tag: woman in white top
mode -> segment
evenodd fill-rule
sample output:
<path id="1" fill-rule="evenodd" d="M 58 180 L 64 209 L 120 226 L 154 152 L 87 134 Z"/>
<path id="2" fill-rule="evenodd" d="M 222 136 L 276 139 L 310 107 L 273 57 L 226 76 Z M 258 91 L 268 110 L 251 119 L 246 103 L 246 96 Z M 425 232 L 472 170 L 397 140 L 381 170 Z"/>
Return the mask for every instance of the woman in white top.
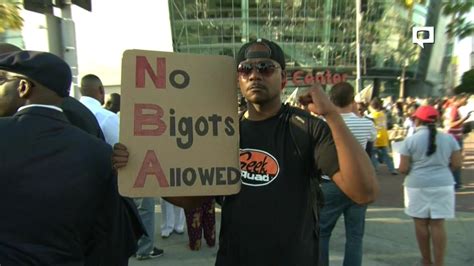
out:
<path id="1" fill-rule="evenodd" d="M 416 111 L 414 115 L 416 127 L 416 133 L 405 140 L 400 149 L 401 159 L 399 169 L 400 173 L 407 174 L 404 183 L 405 207 L 405 213 L 414 218 L 416 236 L 422 259 L 422 265 L 443 265 L 447 239 L 444 224 L 444 218 L 454 218 L 455 206 L 454 181 L 450 169 L 456 169 L 461 167 L 461 154 L 459 145 L 451 135 L 436 131 L 436 121 L 439 115 L 437 110 L 431 106 L 421 106 Z M 432 264 L 430 244 L 430 239 L 433 245 L 434 264 Z"/>

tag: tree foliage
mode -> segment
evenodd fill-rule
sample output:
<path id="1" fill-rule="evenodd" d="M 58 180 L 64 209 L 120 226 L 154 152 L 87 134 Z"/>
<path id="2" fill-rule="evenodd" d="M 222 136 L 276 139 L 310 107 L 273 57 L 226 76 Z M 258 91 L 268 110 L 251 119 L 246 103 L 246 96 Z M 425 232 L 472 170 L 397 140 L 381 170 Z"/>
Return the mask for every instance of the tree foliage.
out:
<path id="1" fill-rule="evenodd" d="M 474 69 L 471 69 L 471 70 L 464 72 L 461 79 L 461 84 L 455 88 L 455 92 L 456 94 L 461 93 L 468 93 L 473 94 L 474 92 Z"/>
<path id="2" fill-rule="evenodd" d="M 446 34 L 451 38 L 457 37 L 460 39 L 470 36 L 474 33 L 474 24 L 471 20 L 466 18 L 465 15 L 469 14 L 474 5 L 474 2 L 471 0 L 449 0 L 443 4 L 443 12 L 442 10 L 444 16 L 450 16 L 451 20 L 447 26 Z"/>
<path id="3" fill-rule="evenodd" d="M 23 20 L 20 14 L 20 10 L 21 10 L 19 2 L 16 0 L 0 0 L 0 33 L 4 32 L 9 29 L 14 30 L 21 30 L 23 26 Z"/>

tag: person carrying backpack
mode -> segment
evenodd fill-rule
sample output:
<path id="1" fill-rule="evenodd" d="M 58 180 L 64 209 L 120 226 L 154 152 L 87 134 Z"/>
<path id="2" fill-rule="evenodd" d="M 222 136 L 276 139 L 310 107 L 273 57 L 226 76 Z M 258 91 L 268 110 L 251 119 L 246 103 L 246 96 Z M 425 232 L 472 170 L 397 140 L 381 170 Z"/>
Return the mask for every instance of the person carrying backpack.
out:
<path id="1" fill-rule="evenodd" d="M 240 49 L 236 58 L 238 64 L 237 71 L 240 89 L 247 102 L 247 108 L 240 122 L 240 157 L 242 188 L 240 192 L 234 195 L 226 196 L 222 206 L 221 228 L 219 238 L 219 247 L 215 266 L 256 265 L 260 266 L 273 265 L 318 265 L 319 255 L 319 225 L 317 220 L 318 192 L 314 180 L 322 174 L 328 175 L 347 196 L 359 204 L 364 204 L 374 200 L 378 190 L 375 173 L 367 154 L 348 129 L 337 110 L 322 90 L 319 84 L 315 84 L 309 91 L 300 97 L 300 102 L 312 112 L 324 117 L 326 121 L 315 117 L 304 111 L 282 104 L 280 96 L 286 84 L 285 58 L 282 49 L 274 42 L 262 38 L 245 44 Z M 129 159 L 125 145 L 117 144 L 114 148 L 113 162 L 116 168 L 125 166 Z M 199 205 L 204 197 L 172 197 L 166 199 L 174 203 L 188 209 Z M 299 146 L 300 142 L 309 143 L 305 146 Z"/>

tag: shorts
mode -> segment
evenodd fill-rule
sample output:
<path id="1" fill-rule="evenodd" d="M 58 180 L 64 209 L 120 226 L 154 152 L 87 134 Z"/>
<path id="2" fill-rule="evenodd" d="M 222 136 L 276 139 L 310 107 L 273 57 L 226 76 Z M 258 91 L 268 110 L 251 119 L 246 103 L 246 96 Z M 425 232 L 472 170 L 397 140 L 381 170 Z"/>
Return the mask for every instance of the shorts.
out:
<path id="1" fill-rule="evenodd" d="M 410 216 L 416 218 L 444 219 L 453 218 L 455 217 L 455 192 L 453 186 L 443 186 L 441 187 L 413 188 L 409 187 L 404 187 L 404 195 L 405 213 Z"/>

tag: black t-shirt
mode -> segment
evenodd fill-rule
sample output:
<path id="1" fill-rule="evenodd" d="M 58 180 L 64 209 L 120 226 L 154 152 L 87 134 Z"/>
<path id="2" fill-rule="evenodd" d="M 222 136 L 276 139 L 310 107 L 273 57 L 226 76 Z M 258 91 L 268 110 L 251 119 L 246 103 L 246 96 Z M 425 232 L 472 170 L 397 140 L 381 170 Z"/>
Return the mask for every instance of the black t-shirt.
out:
<path id="1" fill-rule="evenodd" d="M 313 217 L 310 190 L 309 164 L 314 161 L 316 169 L 327 175 L 331 176 L 339 170 L 336 150 L 329 127 L 325 122 L 299 110 L 298 114 L 308 116 L 310 124 L 309 128 L 312 135 L 312 141 L 315 145 L 314 149 L 307 149 L 302 155 L 309 160 L 302 161 L 298 155 L 296 144 L 292 139 L 289 121 L 291 107 L 282 106 L 280 112 L 274 117 L 261 121 L 252 121 L 243 119 L 240 124 L 241 147 L 240 156 L 242 188 L 238 194 L 226 197 L 223 206 L 220 239 L 216 265 L 221 266 L 237 265 L 241 266 L 254 265 L 262 266 L 271 265 L 317 265 L 318 245 L 317 226 Z"/>

